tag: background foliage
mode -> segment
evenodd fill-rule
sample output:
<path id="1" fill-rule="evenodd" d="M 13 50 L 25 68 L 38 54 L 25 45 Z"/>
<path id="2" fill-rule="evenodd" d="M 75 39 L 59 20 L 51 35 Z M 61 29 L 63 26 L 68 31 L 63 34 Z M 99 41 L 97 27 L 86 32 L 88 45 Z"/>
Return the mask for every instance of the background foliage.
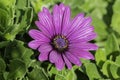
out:
<path id="1" fill-rule="evenodd" d="M 0 0 L 0 80 L 120 80 L 120 10 L 119 6 L 120 4 L 120 0 Z M 95 57 L 95 61 L 91 61 L 82 59 L 80 60 L 84 63 L 81 67 L 73 66 L 72 70 L 69 70 L 65 68 L 61 71 L 57 71 L 55 67 L 51 63 L 47 62 L 41 62 L 37 60 L 37 58 L 39 54 L 39 52 L 33 50 L 28 47 L 27 44 L 31 39 L 28 35 L 28 30 L 31 28 L 36 28 L 34 21 L 37 20 L 37 13 L 41 10 L 43 6 L 49 8 L 52 12 L 52 8 L 54 4 L 58 4 L 62 2 L 65 4 L 70 6 L 72 11 L 72 17 L 81 12 L 85 12 L 86 16 L 91 16 L 93 20 L 92 26 L 93 24 L 95 28 L 95 31 L 98 35 L 98 37 L 93 41 L 92 42 L 97 44 L 100 48 L 96 51 L 92 51 L 92 52 Z"/>

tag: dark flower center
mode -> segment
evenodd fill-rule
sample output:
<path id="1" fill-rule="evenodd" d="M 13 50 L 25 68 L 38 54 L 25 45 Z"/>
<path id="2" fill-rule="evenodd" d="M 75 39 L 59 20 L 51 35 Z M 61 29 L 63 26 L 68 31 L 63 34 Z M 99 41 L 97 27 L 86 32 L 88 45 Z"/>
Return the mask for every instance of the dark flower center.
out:
<path id="1" fill-rule="evenodd" d="M 54 38 L 52 42 L 54 43 L 52 43 L 54 48 L 58 51 L 61 52 L 65 51 L 68 47 L 68 40 L 64 37 L 66 36 L 58 36 L 54 37 Z"/>

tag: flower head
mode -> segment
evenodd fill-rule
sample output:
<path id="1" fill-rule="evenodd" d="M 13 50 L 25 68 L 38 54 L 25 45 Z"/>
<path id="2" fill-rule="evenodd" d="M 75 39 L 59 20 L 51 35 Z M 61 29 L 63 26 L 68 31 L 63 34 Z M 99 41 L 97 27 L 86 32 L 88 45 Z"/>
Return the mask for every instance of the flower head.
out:
<path id="1" fill-rule="evenodd" d="M 81 64 L 80 58 L 90 59 L 94 60 L 94 56 L 88 51 L 91 50 L 96 50 L 97 48 L 97 46 L 96 45 L 89 42 L 89 41 L 93 40 L 96 36 L 96 34 L 92 25 L 91 24 L 92 19 L 89 17 L 84 17 L 84 14 L 82 13 L 79 14 L 73 19 L 70 18 L 70 10 L 69 6 L 65 6 L 65 5 L 61 3 L 60 5 L 55 5 L 53 9 L 53 13 L 51 14 L 47 8 L 43 8 L 43 10 L 42 11 L 38 13 L 38 16 L 39 20 L 35 22 L 39 30 L 37 30 L 33 29 L 29 31 L 29 35 L 35 40 L 33 40 L 28 44 L 30 48 L 35 49 L 37 49 L 40 53 L 39 57 L 37 58 L 41 61 L 44 61 L 48 60 L 52 63 L 54 63 L 58 70 L 62 70 L 65 65 L 70 69 L 72 68 L 72 64 L 74 64 L 80 66 L 81 66 L 82 62 Z"/>

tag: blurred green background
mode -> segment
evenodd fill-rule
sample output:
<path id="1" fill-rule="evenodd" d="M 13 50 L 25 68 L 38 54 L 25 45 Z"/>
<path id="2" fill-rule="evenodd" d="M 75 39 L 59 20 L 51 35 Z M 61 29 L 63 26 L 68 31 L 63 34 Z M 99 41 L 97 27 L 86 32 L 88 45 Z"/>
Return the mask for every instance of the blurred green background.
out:
<path id="1" fill-rule="evenodd" d="M 120 0 L 0 0 L 0 80 L 120 80 Z M 98 35 L 96 39 L 92 41 L 91 41 L 99 46 L 99 49 L 96 51 L 92 51 L 93 55 L 95 56 L 95 60 L 93 61 L 82 59 L 81 60 L 83 64 L 81 67 L 80 67 L 73 65 L 73 66 L 72 70 L 67 70 L 69 69 L 65 68 L 61 71 L 57 71 L 54 65 L 48 62 L 41 62 L 37 60 L 37 56 L 39 55 L 39 52 L 31 49 L 27 46 L 28 42 L 32 40 L 28 35 L 28 31 L 32 28 L 36 28 L 35 24 L 33 23 L 38 19 L 37 17 L 37 13 L 42 10 L 43 7 L 47 7 L 52 13 L 52 9 L 55 4 L 61 4 L 59 3 L 63 3 L 70 6 L 72 15 L 70 16 L 73 18 L 79 13 L 85 13 L 86 16 L 91 16 L 93 21 L 92 22 L 93 27 L 94 25 L 95 31 Z"/>

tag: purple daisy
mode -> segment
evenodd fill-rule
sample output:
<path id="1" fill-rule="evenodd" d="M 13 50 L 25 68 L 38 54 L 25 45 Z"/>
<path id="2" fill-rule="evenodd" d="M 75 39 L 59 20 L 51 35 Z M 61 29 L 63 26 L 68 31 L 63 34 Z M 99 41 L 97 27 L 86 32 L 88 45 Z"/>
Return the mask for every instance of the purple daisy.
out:
<path id="1" fill-rule="evenodd" d="M 29 47 L 33 49 L 37 49 L 40 53 L 39 57 L 37 58 L 41 61 L 45 61 L 48 60 L 52 63 L 54 63 L 58 70 L 62 70 L 66 64 L 69 70 L 70 69 L 72 68 L 72 64 L 74 64 L 80 66 L 81 66 L 82 62 L 81 64 L 80 58 L 90 59 L 94 60 L 94 56 L 88 51 L 91 50 L 96 50 L 98 47 L 94 44 L 90 43 L 89 41 L 93 40 L 96 36 L 96 34 L 92 25 L 91 24 L 92 19 L 89 17 L 84 17 L 84 14 L 82 13 L 79 14 L 73 19 L 70 18 L 71 14 L 70 13 L 70 7 L 65 5 L 61 3 L 60 5 L 55 5 L 53 9 L 53 13 L 51 14 L 47 8 L 43 8 L 42 12 L 39 12 L 38 15 L 39 20 L 35 22 L 39 30 L 37 30 L 33 29 L 29 31 L 29 34 L 34 40 L 28 43 Z"/>

